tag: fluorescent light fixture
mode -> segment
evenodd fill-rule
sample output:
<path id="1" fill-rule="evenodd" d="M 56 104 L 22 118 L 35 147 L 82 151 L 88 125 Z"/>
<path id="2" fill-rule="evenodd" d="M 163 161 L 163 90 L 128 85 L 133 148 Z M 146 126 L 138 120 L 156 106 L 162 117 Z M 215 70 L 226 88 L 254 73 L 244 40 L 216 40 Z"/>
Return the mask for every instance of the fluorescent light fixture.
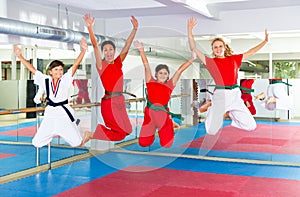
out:
<path id="1" fill-rule="evenodd" d="M 197 12 L 209 18 L 213 18 L 214 17 L 207 8 L 207 5 L 206 1 L 198 0 L 172 0 L 172 1 L 185 4 L 188 8 Z"/>
<path id="2" fill-rule="evenodd" d="M 46 0 L 42 1 L 38 0 L 32 0 L 30 1 L 34 1 L 46 3 L 48 2 L 48 4 L 50 3 L 58 5 L 65 5 L 73 7 L 77 7 L 90 10 L 95 10 L 100 11 L 102 10 L 131 9 L 154 8 L 161 7 L 165 7 L 165 5 L 155 0 L 132 0 L 128 1 L 120 0 L 114 0 L 110 1 L 106 0 L 85 0 L 81 1 L 67 0 Z"/>

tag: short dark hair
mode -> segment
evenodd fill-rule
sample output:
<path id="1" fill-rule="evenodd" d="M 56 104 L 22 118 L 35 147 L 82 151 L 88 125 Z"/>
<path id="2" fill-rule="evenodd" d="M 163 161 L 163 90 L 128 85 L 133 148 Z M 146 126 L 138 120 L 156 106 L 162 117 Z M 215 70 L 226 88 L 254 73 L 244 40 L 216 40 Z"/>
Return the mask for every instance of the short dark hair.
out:
<path id="1" fill-rule="evenodd" d="M 155 71 L 155 76 L 157 79 L 157 74 L 160 70 L 165 69 L 166 69 L 169 75 L 170 75 L 169 67 L 165 64 L 160 64 L 156 66 Z M 165 81 L 166 83 L 169 79 L 169 76 L 166 81 Z"/>
<path id="2" fill-rule="evenodd" d="M 170 74 L 169 67 L 165 64 L 161 64 L 157 65 L 155 69 L 155 73 L 159 72 L 160 70 L 165 69 L 167 70 L 168 74 Z"/>
<path id="3" fill-rule="evenodd" d="M 53 60 L 49 65 L 47 69 L 47 74 L 48 72 L 49 71 L 56 67 L 60 66 L 64 67 L 65 66 L 63 62 L 59 60 Z"/>
<path id="4" fill-rule="evenodd" d="M 116 47 L 113 41 L 109 40 L 105 40 L 107 41 L 103 41 L 101 44 L 101 51 L 103 51 L 103 47 L 108 44 L 112 45 L 115 51 Z"/>

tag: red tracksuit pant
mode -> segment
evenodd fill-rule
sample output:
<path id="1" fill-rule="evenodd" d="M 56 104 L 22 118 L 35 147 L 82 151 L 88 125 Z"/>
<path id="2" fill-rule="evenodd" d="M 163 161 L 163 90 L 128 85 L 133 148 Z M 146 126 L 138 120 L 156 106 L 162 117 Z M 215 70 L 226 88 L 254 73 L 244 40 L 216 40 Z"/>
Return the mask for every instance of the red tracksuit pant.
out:
<path id="1" fill-rule="evenodd" d="M 99 124 L 96 128 L 93 139 L 116 141 L 123 140 L 126 136 L 132 132 L 132 128 L 126 109 L 125 100 L 123 95 L 119 96 L 118 96 L 107 99 L 102 99 L 101 106 L 101 112 L 105 125 Z"/>
<path id="2" fill-rule="evenodd" d="M 139 140 L 139 144 L 142 146 L 150 146 L 153 142 L 155 138 L 155 133 L 157 128 L 160 139 L 160 142 L 161 146 L 166 147 L 171 147 L 173 143 L 174 139 L 174 132 L 172 120 L 171 121 L 170 115 L 163 111 L 156 111 L 147 107 L 146 106 L 144 113 L 144 120 L 140 133 Z"/>

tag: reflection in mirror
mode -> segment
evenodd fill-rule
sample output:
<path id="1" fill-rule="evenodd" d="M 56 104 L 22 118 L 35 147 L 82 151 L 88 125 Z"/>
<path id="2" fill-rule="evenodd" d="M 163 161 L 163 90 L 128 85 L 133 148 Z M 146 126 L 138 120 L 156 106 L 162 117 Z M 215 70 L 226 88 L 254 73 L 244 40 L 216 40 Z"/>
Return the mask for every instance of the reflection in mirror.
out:
<path id="1" fill-rule="evenodd" d="M 43 103 L 42 94 L 38 93 L 39 87 L 35 85 L 32 74 L 17 60 L 12 55 L 12 45 L 5 50 L 9 52 L 1 54 L 1 63 L 1 72 L 2 80 L 0 80 L 0 89 L 3 93 L 0 97 L 0 159 L 0 165 L 5 168 L 1 168 L 0 176 L 2 176 L 34 167 L 38 165 L 42 165 L 85 153 L 89 152 L 86 147 L 78 148 L 72 148 L 62 139 L 55 136 L 51 142 L 51 149 L 47 146 L 37 149 L 33 146 L 31 141 L 44 117 L 44 111 L 45 103 Z M 79 53 L 75 50 L 50 49 L 22 46 L 24 50 L 24 57 L 40 71 L 46 73 L 47 66 L 51 60 L 50 57 L 56 57 L 53 51 L 63 57 L 67 69 L 74 63 L 74 57 Z M 82 130 L 90 130 L 91 107 L 78 107 L 75 111 L 75 115 L 81 119 L 80 124 Z M 90 64 L 88 59 L 80 65 L 78 75 L 74 76 L 76 80 L 83 80 L 89 83 L 84 83 L 86 89 L 86 93 L 90 94 L 91 85 L 88 81 L 90 76 Z M 74 83 L 69 93 L 70 97 L 69 100 L 71 104 L 76 104 L 75 100 L 79 94 L 79 89 L 74 87 L 78 84 Z M 81 102 L 81 104 L 89 103 L 86 96 Z M 18 163 L 18 165 L 9 165 L 9 163 Z M 51 153 L 51 157 L 49 159 L 49 153 Z"/>
<path id="2" fill-rule="evenodd" d="M 169 106 L 171 111 L 184 117 L 184 121 L 172 120 L 180 126 L 175 129 L 175 139 L 174 144 L 170 149 L 162 148 L 157 135 L 152 145 L 148 147 L 140 147 L 137 142 L 143 119 L 145 104 L 145 85 L 143 79 L 129 78 L 124 81 L 124 90 L 134 93 L 140 99 L 133 99 L 125 95 L 127 110 L 134 131 L 122 141 L 114 143 L 110 148 L 121 146 L 123 150 L 129 151 L 154 152 L 192 156 L 213 157 L 232 159 L 244 159 L 265 161 L 288 162 L 300 162 L 299 158 L 297 130 L 299 130 L 300 104 L 296 101 L 300 99 L 295 92 L 299 92 L 298 69 L 298 62 L 287 62 L 275 61 L 272 68 L 274 76 L 291 85 L 281 84 L 282 88 L 279 92 L 289 97 L 282 97 L 274 96 L 277 100 L 268 108 L 263 98 L 254 99 L 264 91 L 266 100 L 271 94 L 275 95 L 279 90 L 269 88 L 270 84 L 268 78 L 270 70 L 268 61 L 261 61 L 250 60 L 242 63 L 240 74 L 240 79 L 254 79 L 252 85 L 246 87 L 254 90 L 250 95 L 255 112 L 254 117 L 257 124 L 257 129 L 251 132 L 245 131 L 232 127 L 230 115 L 223 114 L 225 118 L 222 130 L 215 135 L 207 135 L 204 124 L 205 118 L 214 89 L 212 80 L 205 77 L 205 72 L 200 64 L 200 79 L 192 79 L 180 80 L 173 93 Z M 26 150 L 18 144 L 24 144 L 32 149 L 31 141 L 39 124 L 43 119 L 43 111 L 31 111 L 17 112 L 17 109 L 36 108 L 42 108 L 45 104 L 32 102 L 39 88 L 33 84 L 33 77 L 18 61 L 11 58 L 12 46 L 5 61 L 1 61 L 1 73 L 0 90 L 5 93 L 0 98 L 0 140 L 4 142 L 16 142 L 20 148 Z M 69 102 L 78 108 L 74 108 L 76 117 L 80 119 L 80 132 L 92 131 L 93 125 L 92 118 L 97 116 L 97 121 L 101 122 L 99 106 L 84 106 L 93 100 L 92 86 L 97 84 L 93 84 L 91 78 L 92 62 L 89 56 L 81 64 L 74 80 L 73 85 L 69 93 Z M 77 52 L 73 50 L 52 49 L 26 46 L 22 46 L 26 52 L 27 59 L 34 64 L 41 72 L 46 73 L 47 66 L 53 58 L 62 59 L 67 68 L 72 65 Z M 88 151 L 86 149 L 72 148 L 61 138 L 56 137 L 51 141 L 53 154 L 51 161 L 55 161 L 75 155 L 81 154 Z M 47 146 L 40 150 L 40 164 L 47 164 Z M 95 140 L 90 140 L 84 148 L 96 149 L 98 145 Z M 29 150 L 30 157 L 35 157 L 35 150 Z M 279 106 L 290 104 L 288 110 Z M 1 114 L 9 110 L 14 110 L 9 114 Z M 15 154 L 2 150 L 2 154 Z M 199 107 L 207 104 L 202 111 Z M 136 59 L 133 55 L 130 59 Z M 31 167 L 36 165 L 32 163 Z M 24 169 L 29 167 L 21 167 Z"/>
<path id="3" fill-rule="evenodd" d="M 300 128 L 300 124 L 299 120 L 300 112 L 297 102 L 293 101 L 300 99 L 295 93 L 300 85 L 300 80 L 280 79 L 252 79 L 251 85 L 246 85 L 251 91 L 248 92 L 251 99 L 252 108 L 255 112 L 253 115 L 256 121 L 257 127 L 254 131 L 247 131 L 231 126 L 231 116 L 224 114 L 223 128 L 215 135 L 207 135 L 204 123 L 207 111 L 202 111 L 198 110 L 199 121 L 196 125 L 192 126 L 190 122 L 176 131 L 174 144 L 170 149 L 162 148 L 157 135 L 155 140 L 149 147 L 143 148 L 136 143 L 123 148 L 126 150 L 135 151 L 177 154 L 189 156 L 219 157 L 222 158 L 244 160 L 253 160 L 296 163 L 300 161 L 300 154 L 298 144 L 299 138 L 297 132 Z M 199 107 L 205 103 L 204 100 L 209 101 L 214 91 L 214 87 L 208 85 L 213 83 L 208 79 L 196 80 L 198 85 L 197 88 L 198 100 L 191 100 L 191 107 Z M 175 106 L 171 105 L 171 109 L 176 111 L 176 107 L 180 106 L 178 111 L 182 112 L 187 107 L 181 104 L 185 103 L 181 97 L 179 104 Z M 263 91 L 265 98 L 259 97 Z M 275 96 L 275 100 L 269 99 Z M 198 101 L 198 106 L 194 105 Z M 188 118 L 187 114 L 184 118 Z"/>

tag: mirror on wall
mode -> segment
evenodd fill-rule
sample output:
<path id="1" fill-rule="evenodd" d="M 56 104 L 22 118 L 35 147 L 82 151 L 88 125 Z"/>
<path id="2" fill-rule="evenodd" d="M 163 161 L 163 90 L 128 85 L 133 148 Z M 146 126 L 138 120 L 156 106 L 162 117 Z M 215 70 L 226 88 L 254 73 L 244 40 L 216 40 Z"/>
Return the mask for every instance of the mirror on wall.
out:
<path id="1" fill-rule="evenodd" d="M 299 79 L 251 79 L 250 78 L 241 80 L 244 86 L 253 90 L 248 93 L 246 89 L 243 93 L 250 95 L 250 99 L 244 99 L 246 105 L 248 105 L 255 119 L 257 126 L 255 130 L 249 131 L 236 128 L 231 125 L 231 120 L 230 115 L 224 115 L 223 128 L 214 135 L 207 134 L 204 122 L 208 111 L 201 112 L 197 107 L 196 114 L 198 123 L 194 125 L 189 122 L 182 121 L 179 129 L 175 128 L 175 134 L 174 141 L 171 147 L 166 148 L 161 145 L 162 134 L 157 133 L 153 142 L 150 146 L 143 147 L 139 145 L 138 141 L 128 146 L 122 148 L 126 150 L 131 151 L 147 152 L 157 154 L 161 153 L 166 154 L 178 154 L 182 156 L 189 156 L 221 158 L 230 160 L 247 161 L 252 160 L 285 163 L 298 163 L 300 147 L 297 145 L 299 141 L 298 132 L 300 129 L 300 109 L 296 101 L 300 99 L 297 93 L 300 83 Z M 197 100 L 200 104 L 205 98 L 208 102 L 215 87 L 210 86 L 211 79 L 196 79 L 196 90 L 198 95 Z M 190 97 L 187 101 L 182 97 L 179 102 L 171 106 L 170 110 L 180 112 L 186 120 L 193 117 L 191 102 L 196 102 Z M 191 84 L 191 80 L 181 80 L 178 91 L 179 95 L 184 90 Z M 203 91 L 203 84 L 206 84 L 208 91 Z M 143 117 L 140 117 L 141 121 L 138 130 L 142 127 Z M 187 109 L 191 113 L 184 113 Z M 270 99 L 275 96 L 275 100 Z M 188 101 L 189 105 L 185 105 Z"/>
<path id="2" fill-rule="evenodd" d="M 68 158 L 74 156 L 83 154 L 89 151 L 86 147 L 78 147 L 72 148 L 60 137 L 54 137 L 50 144 L 52 146 L 47 146 L 37 149 L 31 143 L 33 137 L 36 133 L 39 126 L 44 116 L 43 103 L 37 103 L 33 100 L 40 100 L 39 96 L 35 99 L 39 88 L 35 85 L 32 74 L 16 59 L 12 53 L 12 45 L 5 45 L 5 47 L 0 47 L 1 52 L 0 57 L 0 72 L 1 76 L 0 85 L 0 90 L 2 93 L 0 96 L 0 139 L 1 143 L 0 150 L 0 164 L 2 167 L 0 171 L 0 177 L 24 170 L 47 164 Z M 24 50 L 24 57 L 39 70 L 44 73 L 49 62 L 52 61 L 51 57 L 57 57 L 56 53 L 61 55 L 57 58 L 65 57 L 62 59 L 65 64 L 67 69 L 74 63 L 74 56 L 78 53 L 74 50 L 66 50 L 50 48 L 38 48 L 35 46 L 22 46 Z M 90 63 L 88 58 L 87 61 L 83 62 L 78 69 L 79 73 L 75 76 L 75 80 L 70 90 L 70 102 L 74 104 L 84 104 L 88 102 L 91 87 L 90 74 Z M 80 124 L 80 130 L 91 130 L 91 107 L 79 107 L 74 110 L 76 116 L 81 119 Z M 16 163 L 16 165 L 10 165 L 10 163 Z"/>
<path id="3" fill-rule="evenodd" d="M 190 106 L 196 98 L 200 103 L 207 92 L 201 92 L 200 82 L 204 80 L 208 83 L 209 79 L 206 75 L 204 67 L 197 62 L 195 66 L 200 72 L 199 78 L 185 76 L 179 83 L 174 91 L 174 95 L 189 95 L 185 97 L 177 97 L 170 100 L 170 109 L 178 114 L 183 114 L 185 119 L 179 123 L 180 127 L 175 129 L 174 145 L 170 148 L 163 148 L 159 143 L 160 136 L 156 135 L 155 140 L 150 147 L 141 147 L 138 143 L 138 138 L 143 122 L 143 113 L 146 101 L 134 101 L 128 104 L 127 108 L 133 127 L 133 132 L 125 140 L 114 143 L 130 142 L 128 146 L 122 147 L 128 151 L 155 152 L 193 156 L 216 157 L 231 159 L 240 159 L 299 163 L 297 130 L 300 116 L 300 107 L 296 101 L 300 99 L 297 94 L 299 85 L 299 60 L 273 60 L 272 75 L 277 78 L 282 78 L 282 81 L 292 86 L 285 85 L 282 92 L 287 94 L 291 100 L 285 100 L 292 105 L 289 110 L 267 108 L 261 99 L 254 100 L 256 96 L 263 92 L 268 96 L 268 92 L 270 69 L 268 60 L 251 60 L 243 62 L 240 71 L 240 79 L 253 79 L 252 87 L 255 91 L 251 93 L 253 105 L 256 111 L 254 115 L 258 128 L 252 132 L 246 132 L 232 127 L 230 117 L 226 117 L 223 124 L 224 128 L 216 135 L 207 135 L 204 124 L 206 112 L 201 113 Z M 29 146 L 39 124 L 43 118 L 43 111 L 30 111 L 19 114 L 18 109 L 41 107 L 32 101 L 39 88 L 33 84 L 33 77 L 20 63 L 18 59 L 14 59 L 11 46 L 5 49 L 1 56 L 1 72 L 0 91 L 4 93 L 0 96 L 0 141 L 9 142 L 24 143 Z M 44 48 L 33 46 L 23 46 L 27 60 L 36 65 L 37 69 L 45 73 L 48 64 L 54 59 L 61 59 L 65 64 L 67 69 L 74 61 L 77 51 L 72 49 Z M 91 50 L 79 68 L 72 87 L 69 93 L 71 103 L 77 105 L 91 102 L 93 85 L 99 85 L 92 83 L 92 62 Z M 140 57 L 134 53 L 130 53 L 126 67 L 133 63 L 130 61 L 140 62 L 133 68 L 126 68 L 124 83 L 127 89 L 132 91 L 140 98 L 145 97 L 143 75 L 136 76 L 136 68 L 141 68 Z M 75 110 L 76 115 L 81 118 L 81 131 L 92 130 L 92 107 L 83 107 Z M 55 146 L 68 146 L 62 138 L 55 138 L 51 143 Z M 13 109 L 17 112 L 9 114 L 1 114 L 6 111 Z M 72 149 L 71 153 L 66 153 L 66 155 L 76 154 L 80 150 Z M 163 57 L 152 57 L 158 62 L 163 62 Z M 86 145 L 90 148 L 95 141 L 93 140 Z M 196 91 L 193 85 L 193 80 L 195 81 L 194 86 L 198 86 Z M 197 98 L 193 94 L 197 91 Z M 99 113 L 98 107 L 95 112 Z"/>

